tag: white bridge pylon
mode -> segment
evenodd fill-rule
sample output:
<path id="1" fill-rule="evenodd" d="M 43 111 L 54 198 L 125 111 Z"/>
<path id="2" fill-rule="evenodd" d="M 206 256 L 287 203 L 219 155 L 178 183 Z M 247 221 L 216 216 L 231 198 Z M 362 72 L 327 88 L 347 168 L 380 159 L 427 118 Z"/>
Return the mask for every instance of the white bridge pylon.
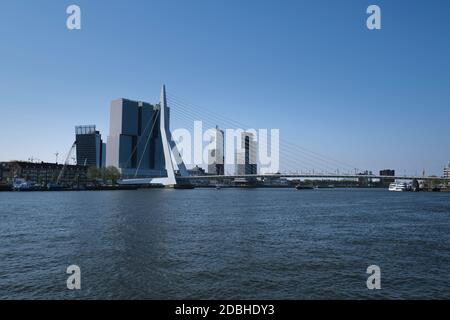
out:
<path id="1" fill-rule="evenodd" d="M 177 184 L 175 173 L 175 168 L 174 163 L 175 163 L 180 173 L 181 177 L 186 177 L 189 175 L 175 142 L 173 140 L 170 130 L 168 114 L 167 115 L 168 110 L 165 85 L 163 85 L 161 90 L 160 101 L 160 124 L 159 128 L 161 136 L 165 162 L 165 169 L 167 173 L 166 177 L 143 178 L 133 179 L 126 179 L 122 180 L 122 184 L 162 184 L 165 186 L 173 186 Z M 177 156 L 174 155 L 175 152 Z"/>

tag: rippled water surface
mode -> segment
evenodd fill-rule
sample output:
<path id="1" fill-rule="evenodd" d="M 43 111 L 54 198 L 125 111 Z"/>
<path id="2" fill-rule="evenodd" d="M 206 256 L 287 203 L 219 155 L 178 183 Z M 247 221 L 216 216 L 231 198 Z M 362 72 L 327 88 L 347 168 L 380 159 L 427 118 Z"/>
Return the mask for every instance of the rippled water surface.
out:
<path id="1" fill-rule="evenodd" d="M 218 190 L 199 189 L 195 190 L 155 190 L 92 192 L 0 193 L 0 299 L 66 299 L 77 298 L 100 299 L 218 299 L 407 298 L 450 298 L 450 193 L 391 193 L 384 190 L 332 190 L 298 191 L 290 189 Z M 66 267 L 73 264 L 80 266 L 82 290 L 70 292 L 66 287 Z M 368 291 L 366 268 L 373 264 L 380 266 L 382 274 L 382 290 Z"/>

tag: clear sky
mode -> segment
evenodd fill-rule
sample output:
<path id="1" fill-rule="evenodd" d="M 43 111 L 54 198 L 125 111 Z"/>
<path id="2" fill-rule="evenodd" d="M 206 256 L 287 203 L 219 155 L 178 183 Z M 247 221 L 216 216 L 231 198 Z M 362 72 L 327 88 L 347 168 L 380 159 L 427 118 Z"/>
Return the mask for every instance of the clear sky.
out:
<path id="1" fill-rule="evenodd" d="M 74 138 L 74 126 L 78 124 L 96 124 L 106 139 L 108 128 L 110 100 L 121 97 L 157 102 L 161 84 L 165 83 L 169 91 L 211 111 L 258 128 L 279 128 L 283 139 L 343 161 L 376 171 L 383 168 L 394 168 L 400 173 L 420 173 L 424 167 L 428 173 L 442 174 L 442 168 L 450 159 L 450 2 L 446 1 L 405 0 L 387 1 L 344 0 L 340 1 L 235 0 L 125 1 L 2 0 L 0 6 L 0 160 L 26 159 L 31 156 L 46 161 L 55 161 L 54 152 L 67 153 Z M 70 31 L 66 28 L 66 7 L 71 4 L 80 5 L 82 12 L 82 30 Z M 382 12 L 382 30 L 371 31 L 366 28 L 366 8 L 371 4 L 380 5 Z"/>

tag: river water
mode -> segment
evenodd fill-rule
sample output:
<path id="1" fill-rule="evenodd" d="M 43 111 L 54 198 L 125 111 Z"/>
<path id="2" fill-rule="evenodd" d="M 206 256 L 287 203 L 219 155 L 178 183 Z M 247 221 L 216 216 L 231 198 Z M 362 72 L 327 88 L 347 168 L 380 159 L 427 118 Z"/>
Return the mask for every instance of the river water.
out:
<path id="1" fill-rule="evenodd" d="M 384 190 L 346 189 L 315 190 L 275 189 L 207 189 L 185 190 L 154 189 L 136 191 L 0 193 L 0 299 L 295 299 L 450 298 L 450 193 L 395 193 Z M 66 286 L 66 267 L 77 264 L 81 270 L 81 290 L 68 290 Z M 366 269 L 370 264 L 381 267 L 381 290 L 368 290 Z"/>

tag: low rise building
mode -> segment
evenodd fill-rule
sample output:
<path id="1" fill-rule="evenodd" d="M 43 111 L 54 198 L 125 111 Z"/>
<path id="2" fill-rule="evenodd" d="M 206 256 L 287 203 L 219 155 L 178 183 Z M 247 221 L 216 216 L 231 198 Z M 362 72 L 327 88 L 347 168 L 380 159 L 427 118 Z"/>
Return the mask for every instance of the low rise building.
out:
<path id="1" fill-rule="evenodd" d="M 380 170 L 379 175 L 382 176 L 394 177 L 395 175 L 395 170 L 389 169 L 383 169 L 385 170 Z M 394 182 L 396 180 L 394 179 L 390 179 L 386 178 L 388 179 L 382 179 L 381 181 L 382 185 L 389 185 L 389 184 Z"/>
<path id="2" fill-rule="evenodd" d="M 189 175 L 192 176 L 201 176 L 206 175 L 206 173 L 204 169 L 198 166 L 196 166 L 193 168 L 188 170 Z"/>
<path id="3" fill-rule="evenodd" d="M 382 176 L 395 176 L 395 170 L 389 169 L 383 169 L 385 170 L 380 170 L 380 171 L 379 175 Z"/>
<path id="4" fill-rule="evenodd" d="M 64 186 L 79 186 L 87 184 L 87 166 L 75 165 L 66 165 L 60 164 L 40 162 L 40 163 L 20 161 L 12 161 L 10 162 L 0 162 L 0 181 L 11 183 L 14 179 L 23 179 L 29 183 L 32 184 L 44 186 L 56 183 L 61 172 L 63 172 L 59 183 Z"/>

